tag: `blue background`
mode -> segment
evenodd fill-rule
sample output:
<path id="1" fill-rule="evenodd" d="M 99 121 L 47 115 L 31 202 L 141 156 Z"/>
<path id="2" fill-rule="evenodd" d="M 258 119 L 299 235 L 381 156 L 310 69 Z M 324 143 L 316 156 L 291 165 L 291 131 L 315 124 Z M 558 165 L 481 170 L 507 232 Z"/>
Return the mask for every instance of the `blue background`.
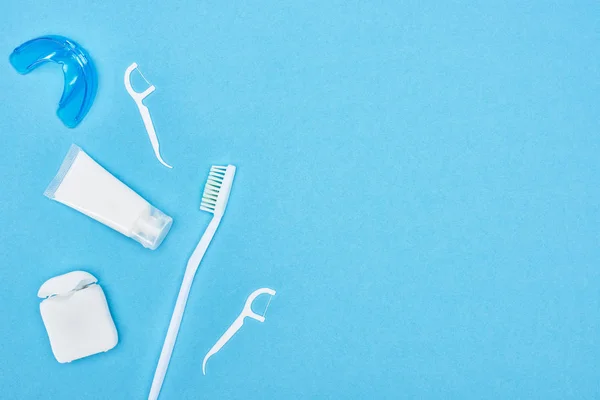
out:
<path id="1" fill-rule="evenodd" d="M 0 232 L 0 386 L 5 399 L 144 399 L 148 392 L 187 259 L 211 217 L 198 209 L 203 186 L 211 164 L 236 164 L 238 171 L 224 221 L 198 271 L 161 399 L 591 399 L 600 397 L 599 225 L 600 7 L 599 2 L 446 2 L 259 2 L 137 1 L 35 1 L 3 2 L 0 20 L 0 121 L 1 145 Z M 174 219 L 173 229 L 161 247 L 154 252 L 41 195 L 73 142 L 78 144 L 109 170 Z M 81 268 L 100 278 L 121 338 L 112 351 L 61 366 L 54 360 L 38 310 L 37 289 L 47 278 Z M 77 129 L 66 129 L 54 114 L 64 81 L 58 66 L 52 64 L 20 77 L 7 62 L 13 48 L 32 37 L 52 33 L 72 37 L 89 51 L 99 70 L 99 92 L 90 113 Z M 145 101 L 153 117 L 165 160 L 176 167 L 169 171 L 156 161 L 138 112 L 123 86 L 123 70 L 134 61 L 158 90 Z M 208 364 L 207 377 L 201 373 L 202 358 L 238 314 L 251 291 L 264 286 L 277 289 L 263 324 L 251 320 Z"/>

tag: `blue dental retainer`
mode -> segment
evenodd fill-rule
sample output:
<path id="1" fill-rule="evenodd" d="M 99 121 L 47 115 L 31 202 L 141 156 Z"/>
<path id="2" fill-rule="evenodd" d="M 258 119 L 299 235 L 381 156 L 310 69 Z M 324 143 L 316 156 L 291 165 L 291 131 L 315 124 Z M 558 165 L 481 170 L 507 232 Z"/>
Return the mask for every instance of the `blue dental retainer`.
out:
<path id="1" fill-rule="evenodd" d="M 87 52 L 78 44 L 72 40 L 62 36 L 50 35 L 30 40 L 17 47 L 9 57 L 10 62 L 17 72 L 23 75 L 27 74 L 46 62 L 53 62 L 61 65 L 64 75 L 64 90 L 58 106 L 57 115 L 64 125 L 70 128 L 75 128 L 83 119 L 89 111 L 96 95 L 98 82 L 96 70 L 92 61 Z"/>

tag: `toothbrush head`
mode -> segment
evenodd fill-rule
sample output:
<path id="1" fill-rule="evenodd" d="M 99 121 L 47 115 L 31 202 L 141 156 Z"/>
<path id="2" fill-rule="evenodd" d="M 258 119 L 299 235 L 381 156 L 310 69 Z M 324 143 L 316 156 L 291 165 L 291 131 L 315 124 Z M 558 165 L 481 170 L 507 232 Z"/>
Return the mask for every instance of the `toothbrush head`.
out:
<path id="1" fill-rule="evenodd" d="M 221 215 L 224 213 L 228 200 L 232 184 L 236 169 L 236 167 L 232 165 L 226 166 L 212 166 L 210 170 L 209 175 L 204 190 L 200 209 L 217 215 Z"/>

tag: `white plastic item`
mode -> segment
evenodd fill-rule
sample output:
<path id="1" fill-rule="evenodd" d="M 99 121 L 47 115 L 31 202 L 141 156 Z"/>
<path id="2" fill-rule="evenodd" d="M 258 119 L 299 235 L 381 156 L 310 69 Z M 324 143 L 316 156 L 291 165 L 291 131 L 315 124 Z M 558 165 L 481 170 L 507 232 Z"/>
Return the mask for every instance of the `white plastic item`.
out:
<path id="1" fill-rule="evenodd" d="M 149 95 L 155 91 L 155 86 L 150 84 L 150 83 L 139 70 L 137 63 L 133 62 L 126 70 L 124 76 L 124 84 L 127 91 L 137 105 L 156 157 L 160 163 L 169 168 L 173 167 L 166 163 L 163 159 L 160 153 L 158 139 L 148 108 L 143 104 L 143 100 Z M 149 86 L 144 92 L 139 93 L 134 90 L 131 84 L 131 75 L 134 70 L 137 70 Z"/>
<path id="2" fill-rule="evenodd" d="M 72 145 L 57 174 L 43 194 L 49 198 L 64 204 L 92 218 L 137 241 L 145 247 L 154 250 L 160 245 L 171 228 L 173 219 L 151 205 L 134 191 L 116 178 L 85 153 L 79 146 Z"/>
<path id="3" fill-rule="evenodd" d="M 153 380 L 148 400 L 154 400 L 158 398 L 170 360 L 177 337 L 189 294 L 195 274 L 224 214 L 228 201 L 236 169 L 233 165 L 226 166 L 212 166 L 205 186 L 200 209 L 212 213 L 213 217 L 199 242 L 188 261 L 184 276 L 176 302 Z"/>
<path id="4" fill-rule="evenodd" d="M 95 354 L 108 351 L 116 346 L 118 342 L 118 334 L 109 310 L 104 292 L 93 275 L 83 271 L 75 271 L 49 279 L 41 286 L 38 292 L 38 297 L 44 298 L 40 305 L 40 311 L 46 329 L 54 356 L 59 363 L 66 363 Z"/>
<path id="5" fill-rule="evenodd" d="M 218 352 L 234 335 L 243 325 L 245 317 L 251 318 L 263 323 L 265 320 L 266 307 L 262 316 L 252 311 L 252 303 L 259 295 L 266 294 L 273 296 L 277 293 L 275 290 L 268 288 L 261 288 L 253 292 L 247 299 L 241 313 L 232 324 L 209 351 L 204 358 L 202 368 L 204 376 L 206 373 L 206 364 L 209 358 Z"/>

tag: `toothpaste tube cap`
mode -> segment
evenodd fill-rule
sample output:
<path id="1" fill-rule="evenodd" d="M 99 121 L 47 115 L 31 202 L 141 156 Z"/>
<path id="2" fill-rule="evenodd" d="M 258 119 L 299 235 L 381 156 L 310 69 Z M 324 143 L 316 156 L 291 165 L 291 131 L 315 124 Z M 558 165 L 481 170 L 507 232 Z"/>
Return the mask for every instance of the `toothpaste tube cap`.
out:
<path id="1" fill-rule="evenodd" d="M 168 233 L 172 225 L 173 219 L 151 205 L 150 206 L 136 221 L 131 233 L 130 237 L 137 241 L 145 247 L 154 250 L 160 245 Z"/>

